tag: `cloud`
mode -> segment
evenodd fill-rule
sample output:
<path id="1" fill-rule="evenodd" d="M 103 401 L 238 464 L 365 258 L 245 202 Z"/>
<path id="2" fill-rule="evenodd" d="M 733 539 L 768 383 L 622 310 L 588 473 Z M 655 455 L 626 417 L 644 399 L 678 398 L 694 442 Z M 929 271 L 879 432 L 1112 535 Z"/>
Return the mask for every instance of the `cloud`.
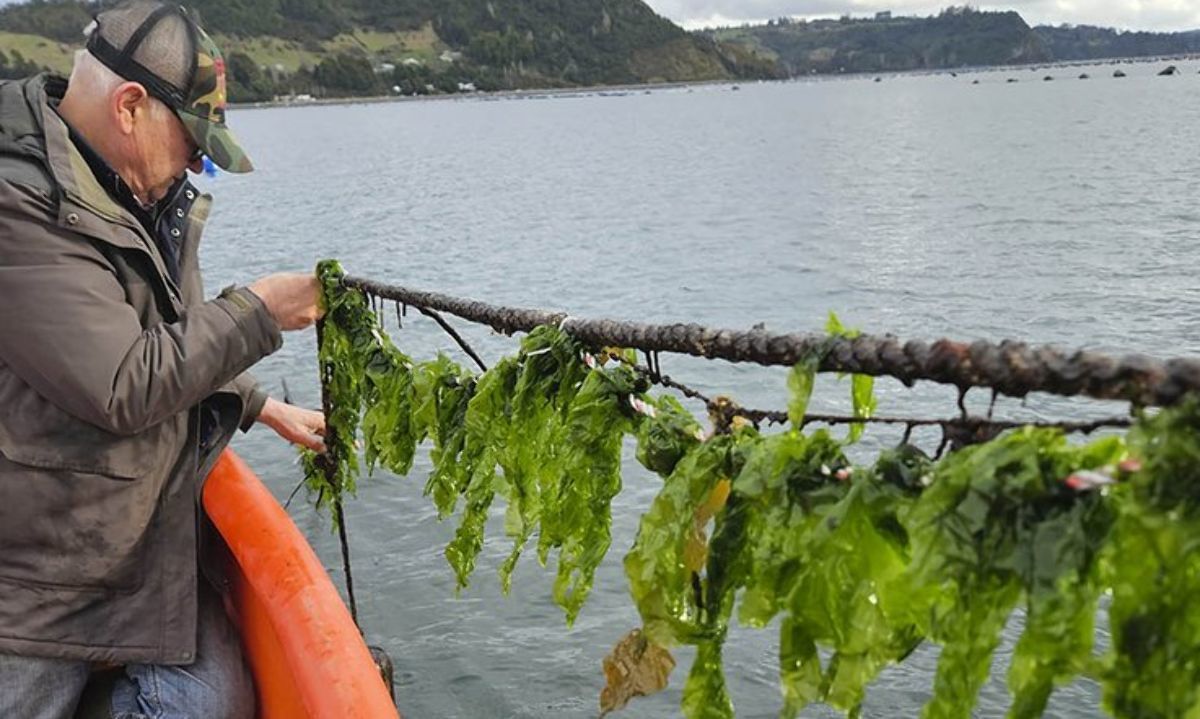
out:
<path id="1" fill-rule="evenodd" d="M 805 17 L 826 17 L 847 14 L 858 16 L 871 15 L 878 11 L 889 10 L 898 15 L 932 15 L 951 4 L 962 4 L 962 0 L 901 0 L 889 3 L 885 0 L 647 0 L 658 13 L 690 28 L 708 25 L 759 21 L 782 16 Z M 1016 10 L 1031 24 L 1086 24 L 1129 29 L 1168 31 L 1200 29 L 1200 0 L 1011 0 L 1003 4 L 973 2 L 969 4 L 987 10 Z"/>

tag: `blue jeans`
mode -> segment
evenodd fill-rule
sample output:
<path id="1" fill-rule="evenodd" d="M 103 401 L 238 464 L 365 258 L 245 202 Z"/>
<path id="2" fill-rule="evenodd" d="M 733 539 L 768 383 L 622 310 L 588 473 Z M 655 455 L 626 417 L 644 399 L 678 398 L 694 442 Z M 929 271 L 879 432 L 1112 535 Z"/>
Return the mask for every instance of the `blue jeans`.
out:
<path id="1" fill-rule="evenodd" d="M 253 685 L 242 654 L 238 635 L 225 615 L 220 598 L 205 585 L 199 597 L 197 658 L 192 665 L 179 666 L 130 664 L 126 666 L 113 689 L 111 703 L 111 719 L 252 719 L 255 707 Z M 71 719 L 91 672 L 89 662 L 0 655 L 0 717 L 7 719 Z"/>

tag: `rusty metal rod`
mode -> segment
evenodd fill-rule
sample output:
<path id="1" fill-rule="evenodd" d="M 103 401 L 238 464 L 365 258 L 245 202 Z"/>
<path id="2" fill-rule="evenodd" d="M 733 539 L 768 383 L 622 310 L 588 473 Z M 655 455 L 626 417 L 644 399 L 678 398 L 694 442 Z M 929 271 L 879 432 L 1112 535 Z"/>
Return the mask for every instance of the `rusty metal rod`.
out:
<path id="1" fill-rule="evenodd" d="M 727 361 L 790 366 L 806 358 L 816 358 L 821 372 L 844 372 L 893 377 L 910 386 L 919 379 L 962 387 L 988 387 L 1008 396 L 1021 397 L 1033 392 L 1129 401 L 1138 405 L 1171 405 L 1188 392 L 1200 390 L 1200 359 L 1159 360 L 1139 354 L 1115 357 L 1089 351 L 1070 352 L 1051 346 L 1033 346 L 1012 340 L 963 342 L 943 339 L 932 342 L 913 340 L 903 342 L 892 336 L 833 337 L 816 333 L 777 334 L 758 329 L 745 331 L 709 328 L 696 324 L 650 324 L 604 319 L 575 318 L 564 312 L 497 306 L 474 300 L 396 286 L 358 277 L 346 277 L 343 284 L 374 296 L 452 314 L 507 334 L 529 331 L 540 325 L 557 325 L 580 340 L 596 346 L 617 346 L 657 352 L 671 352 Z"/>

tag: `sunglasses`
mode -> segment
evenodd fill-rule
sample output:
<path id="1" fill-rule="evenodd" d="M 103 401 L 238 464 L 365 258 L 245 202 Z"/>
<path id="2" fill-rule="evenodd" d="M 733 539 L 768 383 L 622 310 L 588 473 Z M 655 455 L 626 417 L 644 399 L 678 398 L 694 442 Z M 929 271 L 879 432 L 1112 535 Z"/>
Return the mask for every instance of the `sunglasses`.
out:
<path id="1" fill-rule="evenodd" d="M 187 160 L 187 165 L 190 166 L 202 160 L 204 153 L 203 149 L 198 146 L 196 146 L 194 150 Z"/>

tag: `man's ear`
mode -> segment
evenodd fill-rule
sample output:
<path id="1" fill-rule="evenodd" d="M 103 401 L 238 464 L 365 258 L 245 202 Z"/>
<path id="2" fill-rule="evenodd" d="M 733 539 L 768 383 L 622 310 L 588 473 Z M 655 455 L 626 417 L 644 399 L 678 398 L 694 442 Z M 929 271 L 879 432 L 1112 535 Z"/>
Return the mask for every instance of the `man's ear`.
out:
<path id="1" fill-rule="evenodd" d="M 119 130 L 125 135 L 131 134 L 136 123 L 144 119 L 149 111 L 149 97 L 144 87 L 139 83 L 130 81 L 120 84 L 112 95 L 112 108 Z"/>

